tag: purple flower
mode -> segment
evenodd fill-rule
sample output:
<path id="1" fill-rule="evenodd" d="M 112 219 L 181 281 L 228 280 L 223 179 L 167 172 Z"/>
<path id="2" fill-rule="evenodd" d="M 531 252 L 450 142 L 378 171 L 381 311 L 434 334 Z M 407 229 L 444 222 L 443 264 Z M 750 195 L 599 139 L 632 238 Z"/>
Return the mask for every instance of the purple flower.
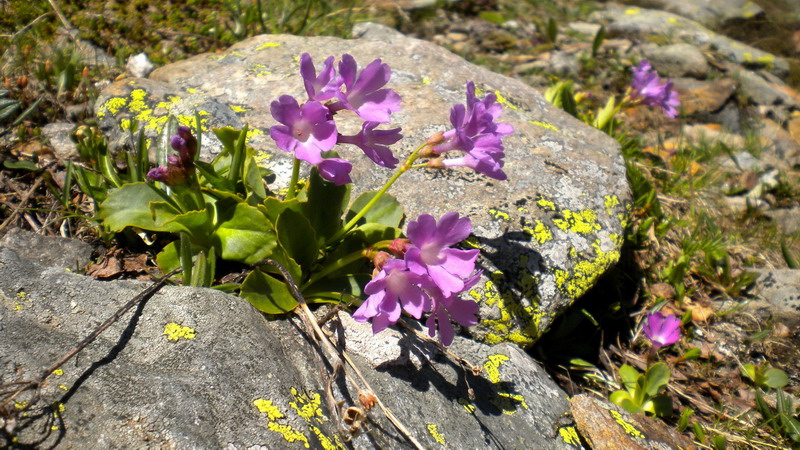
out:
<path id="1" fill-rule="evenodd" d="M 358 146 L 365 154 L 368 157 L 378 165 L 388 168 L 395 168 L 399 161 L 387 146 L 395 143 L 401 139 L 400 128 L 388 130 L 374 130 L 379 125 L 379 122 L 363 122 L 362 129 L 357 135 L 351 136 L 338 135 L 338 143 L 352 144 Z"/>
<path id="2" fill-rule="evenodd" d="M 439 339 L 442 344 L 447 346 L 452 343 L 454 336 L 454 330 L 451 321 L 452 320 L 463 326 L 472 326 L 478 323 L 477 315 L 479 310 L 479 306 L 476 302 L 462 299 L 455 295 L 451 295 L 446 297 L 439 295 L 434 295 L 432 309 L 426 323 L 430 337 L 434 337 L 437 329 L 439 334 Z M 478 271 L 475 275 L 464 281 L 464 286 L 463 290 L 469 289 L 477 283 L 480 278 L 481 271 Z"/>
<path id="3" fill-rule="evenodd" d="M 460 218 L 457 212 L 451 212 L 444 215 L 437 224 L 432 215 L 424 214 L 419 216 L 418 220 L 409 222 L 407 230 L 410 245 L 405 255 L 410 270 L 421 275 L 427 275 L 442 292 L 443 296 L 448 297 L 465 289 L 465 279 L 473 274 L 479 250 L 462 250 L 449 247 L 462 241 L 469 236 L 472 229 L 470 219 L 466 217 Z"/>
<path id="4" fill-rule="evenodd" d="M 339 91 L 343 81 L 338 77 L 335 76 L 335 70 L 333 64 L 334 60 L 333 56 L 328 57 L 323 64 L 323 68 L 318 77 L 311 58 L 308 53 L 303 53 L 300 57 L 300 69 L 304 84 L 309 100 L 321 102 L 333 98 Z"/>
<path id="5" fill-rule="evenodd" d="M 419 319 L 424 311 L 429 311 L 431 306 L 431 299 L 423 288 L 426 287 L 431 288 L 431 282 L 425 277 L 409 271 L 405 260 L 393 259 L 386 262 L 376 277 L 366 285 L 364 292 L 370 295 L 353 314 L 353 318 L 357 321 L 362 322 L 372 319 L 373 333 L 378 333 L 397 321 L 400 317 L 401 307 L 412 316 Z"/>
<path id="6" fill-rule="evenodd" d="M 450 120 L 453 128 L 443 133 L 441 137 L 444 141 L 433 146 L 432 152 L 437 155 L 456 150 L 467 153 L 462 157 L 447 159 L 432 165 L 445 167 L 464 166 L 469 167 L 478 172 L 496 179 L 503 180 L 507 178 L 506 174 L 502 171 L 504 154 L 502 142 L 502 137 L 513 132 L 513 128 L 510 124 L 496 122 L 502 111 L 502 106 L 496 102 L 495 94 L 489 94 L 482 99 L 478 99 L 475 95 L 475 87 L 473 82 L 468 82 L 466 88 L 466 105 L 457 104 L 451 109 Z"/>
<path id="7" fill-rule="evenodd" d="M 402 247 L 406 249 L 404 259 L 390 259 L 384 263 L 381 269 L 363 291 L 370 295 L 353 314 L 354 319 L 361 322 L 371 320 L 374 334 L 381 331 L 398 320 L 403 309 L 418 320 L 425 312 L 430 313 L 426 323 L 432 338 L 438 329 L 440 341 L 445 345 L 452 343 L 454 332 L 451 319 L 464 326 L 476 325 L 479 307 L 474 301 L 460 299 L 457 295 L 476 284 L 482 272 L 473 273 L 478 250 L 465 251 L 448 248 L 466 238 L 472 230 L 469 218 L 459 218 L 456 212 L 444 214 L 438 224 L 431 215 L 422 215 L 408 226 L 409 244 L 397 239 L 393 244 L 396 252 Z"/>
<path id="8" fill-rule="evenodd" d="M 178 134 L 171 136 L 170 141 L 171 146 L 179 155 L 181 164 L 188 167 L 189 165 L 193 163 L 197 150 L 197 140 L 192 134 L 190 128 L 186 126 L 180 126 L 176 129 Z"/>
<path id="9" fill-rule="evenodd" d="M 183 183 L 189 177 L 190 173 L 193 168 L 194 160 L 197 150 L 197 140 L 192 134 L 190 128 L 185 126 L 179 126 L 177 129 L 177 134 L 170 137 L 170 145 L 179 155 L 168 155 L 167 160 L 167 165 L 154 168 L 147 172 L 147 177 L 153 180 L 163 182 L 169 186 L 174 187 Z"/>
<path id="10" fill-rule="evenodd" d="M 391 70 L 387 64 L 383 64 L 380 59 L 376 59 L 357 74 L 357 64 L 354 58 L 348 54 L 344 54 L 339 65 L 339 72 L 345 87 L 345 92 L 339 92 L 335 95 L 341 101 L 341 106 L 332 105 L 332 112 L 341 109 L 347 109 L 355 112 L 366 121 L 385 123 L 389 122 L 391 113 L 400 110 L 401 97 L 391 89 L 381 89 L 390 80 Z"/>
<path id="11" fill-rule="evenodd" d="M 350 182 L 349 173 L 352 167 L 348 161 L 332 158 L 326 159 L 322 157 L 322 152 L 330 151 L 335 145 L 337 140 L 336 127 L 328 109 L 322 104 L 316 101 L 307 102 L 300 107 L 293 97 L 286 95 L 271 103 L 271 112 L 273 117 L 282 124 L 270 128 L 270 135 L 280 149 L 293 153 L 296 158 L 317 166 L 322 177 L 339 185 Z"/>
<path id="12" fill-rule="evenodd" d="M 681 336 L 680 325 L 681 321 L 672 314 L 666 316 L 659 312 L 656 313 L 648 314 L 646 318 L 646 322 L 643 327 L 643 331 L 645 335 L 650 341 L 655 348 L 659 348 L 671 345 L 678 341 Z"/>
<path id="13" fill-rule="evenodd" d="M 638 65 L 633 68 L 633 76 L 631 87 L 633 91 L 632 98 L 638 99 L 644 104 L 649 106 L 662 108 L 668 117 L 673 118 L 677 116 L 677 112 L 680 102 L 671 82 L 663 82 L 651 65 L 647 60 L 641 60 Z"/>

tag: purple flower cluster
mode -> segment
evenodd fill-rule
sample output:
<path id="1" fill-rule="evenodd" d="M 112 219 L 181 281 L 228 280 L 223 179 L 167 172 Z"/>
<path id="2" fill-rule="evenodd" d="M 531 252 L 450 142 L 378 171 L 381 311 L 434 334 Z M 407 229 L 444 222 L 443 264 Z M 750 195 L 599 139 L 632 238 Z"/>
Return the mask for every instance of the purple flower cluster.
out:
<path id="1" fill-rule="evenodd" d="M 431 337 L 435 336 L 438 328 L 440 342 L 445 345 L 450 345 L 454 337 L 453 320 L 463 326 L 471 326 L 477 323 L 478 306 L 475 302 L 459 298 L 458 294 L 470 288 L 478 281 L 481 271 L 475 272 L 475 262 L 480 250 L 462 250 L 451 247 L 468 237 L 472 228 L 469 218 L 461 217 L 455 212 L 445 214 L 437 223 L 433 216 L 426 214 L 409 223 L 407 232 L 408 240 L 402 259 L 391 259 L 385 262 L 379 272 L 366 286 L 364 292 L 369 296 L 355 312 L 352 317 L 359 322 L 371 320 L 374 333 L 378 333 L 398 321 L 402 310 L 419 320 L 423 313 L 429 313 L 426 323 Z"/>
<path id="2" fill-rule="evenodd" d="M 177 155 L 169 155 L 167 158 L 167 166 L 160 166 L 152 169 L 147 173 L 147 177 L 153 180 L 163 182 L 170 186 L 174 187 L 185 181 L 191 172 L 194 162 L 194 158 L 197 151 L 197 140 L 192 134 L 190 128 L 185 126 L 180 126 L 176 129 L 178 134 L 171 136 L 170 143 L 171 147 L 177 152 Z"/>
<path id="3" fill-rule="evenodd" d="M 641 60 L 638 65 L 633 68 L 633 78 L 631 86 L 633 92 L 632 97 L 649 106 L 659 107 L 663 109 L 666 116 L 673 118 L 677 116 L 678 111 L 677 108 L 681 105 L 677 93 L 673 88 L 673 83 L 668 81 L 663 82 L 651 65 L 647 60 Z"/>
<path id="4" fill-rule="evenodd" d="M 643 327 L 643 331 L 645 335 L 655 348 L 659 348 L 671 345 L 677 342 L 681 336 L 680 325 L 681 321 L 672 314 L 664 315 L 657 311 L 656 313 L 648 314 L 646 318 L 646 322 Z"/>
<path id="5" fill-rule="evenodd" d="M 392 112 L 399 111 L 401 99 L 397 93 L 390 89 L 383 88 L 389 81 L 391 74 L 389 66 L 376 59 L 360 71 L 353 57 L 347 54 L 343 55 L 338 67 L 339 73 L 334 69 L 334 57 L 327 57 L 318 75 L 309 54 L 305 53 L 300 57 L 300 71 L 309 100 L 301 106 L 293 96 L 285 95 L 270 104 L 272 116 L 281 124 L 270 128 L 270 135 L 280 149 L 294 153 L 296 158 L 317 166 L 322 177 L 339 185 L 351 183 L 350 172 L 353 164 L 343 159 L 322 157 L 322 153 L 332 150 L 338 142 L 359 146 L 372 161 L 383 167 L 394 168 L 399 162 L 387 146 L 401 139 L 400 128 L 388 130 L 375 130 L 378 125 L 389 122 Z M 338 133 L 333 115 L 342 110 L 354 111 L 364 121 L 361 132 L 353 136 L 343 136 Z"/>
<path id="6" fill-rule="evenodd" d="M 493 94 L 488 94 L 482 99 L 478 99 L 475 94 L 475 85 L 471 81 L 466 84 L 466 105 L 458 104 L 451 109 L 450 120 L 453 128 L 443 133 L 441 137 L 444 141 L 435 145 L 432 150 L 434 154 L 439 155 L 455 150 L 464 152 L 463 156 L 441 160 L 434 164 L 439 166 L 448 167 L 465 166 L 487 176 L 500 180 L 504 180 L 508 177 L 502 170 L 503 164 L 504 150 L 501 137 L 513 133 L 513 127 L 509 124 L 496 122 L 502 111 L 502 107 L 497 101 L 497 97 Z"/>

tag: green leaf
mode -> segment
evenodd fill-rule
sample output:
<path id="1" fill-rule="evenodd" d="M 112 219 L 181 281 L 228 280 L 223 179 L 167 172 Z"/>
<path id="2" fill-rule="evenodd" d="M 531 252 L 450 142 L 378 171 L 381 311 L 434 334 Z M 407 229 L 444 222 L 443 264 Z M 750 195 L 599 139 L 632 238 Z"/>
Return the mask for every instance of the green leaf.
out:
<path id="1" fill-rule="evenodd" d="M 727 447 L 727 441 L 725 437 L 721 435 L 715 435 L 711 440 L 712 447 L 716 450 L 725 450 Z"/>
<path id="2" fill-rule="evenodd" d="M 399 227 L 404 215 L 404 209 L 397 199 L 389 194 L 384 194 L 358 222 L 359 226 L 366 223 L 376 223 L 392 227 Z M 351 205 L 345 220 L 348 221 L 366 206 L 376 195 L 378 191 L 370 191 L 361 194 Z"/>
<path id="3" fill-rule="evenodd" d="M 264 185 L 264 181 L 261 175 L 261 171 L 252 154 L 253 153 L 252 149 L 248 148 L 246 150 L 247 154 L 244 164 L 243 177 L 243 181 L 248 200 L 251 200 L 255 203 L 262 203 L 267 196 L 266 190 Z"/>
<path id="4" fill-rule="evenodd" d="M 302 203 L 304 216 L 308 219 L 311 225 L 316 231 L 321 242 L 335 235 L 343 225 L 341 220 L 351 187 L 347 184 L 338 186 L 321 178 L 314 167 L 309 178 L 308 199 L 306 203 Z"/>
<path id="5" fill-rule="evenodd" d="M 180 258 L 178 252 L 178 241 L 173 241 L 164 247 L 164 248 L 156 257 L 156 261 L 162 273 L 166 274 L 180 266 Z"/>
<path id="6" fill-rule="evenodd" d="M 282 314 L 292 311 L 299 303 L 294 299 L 285 283 L 274 278 L 256 269 L 249 274 L 242 284 L 239 295 L 247 300 L 260 311 L 270 314 Z"/>
<path id="7" fill-rule="evenodd" d="M 302 284 L 303 275 L 303 271 L 301 267 L 289 254 L 279 241 L 278 244 L 275 248 L 269 258 L 280 264 L 288 270 L 296 284 Z M 259 267 L 262 271 L 275 274 L 282 278 L 281 273 L 278 268 L 270 264 L 266 264 Z"/>
<path id="8" fill-rule="evenodd" d="M 620 367 L 619 372 L 620 378 L 625 389 L 632 393 L 635 389 L 637 381 L 641 375 L 636 369 L 629 365 L 624 365 Z"/>
<path id="9" fill-rule="evenodd" d="M 592 45 L 592 53 L 591 51 L 592 59 L 596 57 L 599 49 L 605 39 L 606 35 L 606 29 L 602 25 L 595 35 Z"/>
<path id="10" fill-rule="evenodd" d="M 216 173 L 216 171 L 212 165 L 201 161 L 196 161 L 195 166 L 203 178 L 201 184 L 204 182 L 219 190 L 231 193 L 235 193 L 235 187 L 233 183 Z"/>
<path id="11" fill-rule="evenodd" d="M 505 18 L 499 12 L 493 11 L 481 11 L 477 16 L 482 19 L 499 25 L 505 22 Z"/>
<path id="12" fill-rule="evenodd" d="M 276 223 L 276 232 L 281 243 L 291 257 L 307 271 L 311 268 L 318 256 L 319 248 L 317 244 L 317 237 L 315 232 L 308 220 L 301 214 L 290 209 L 285 209 L 280 215 Z"/>
<path id="13" fill-rule="evenodd" d="M 163 201 L 159 201 L 150 203 L 151 214 L 154 222 L 159 231 L 166 231 L 176 233 L 183 231 L 189 233 L 193 239 L 195 243 L 207 243 L 207 239 L 211 218 L 206 210 L 198 210 L 182 213 L 171 204 Z"/>
<path id="14" fill-rule="evenodd" d="M 699 358 L 701 354 L 701 350 L 697 347 L 693 347 L 685 352 L 684 354 L 679 357 L 678 361 L 684 361 L 695 360 Z"/>
<path id="15" fill-rule="evenodd" d="M 692 408 L 686 407 L 681 413 L 680 417 L 677 424 L 678 431 L 683 432 L 688 428 L 690 418 L 694 414 L 694 410 Z"/>
<path id="16" fill-rule="evenodd" d="M 752 364 L 745 364 L 741 366 L 740 365 L 740 370 L 741 374 L 754 382 L 756 381 L 757 377 L 756 367 Z"/>
<path id="17" fill-rule="evenodd" d="M 6 160 L 2 163 L 7 169 L 16 170 L 24 170 L 32 172 L 36 172 L 40 170 L 40 168 L 36 166 L 36 164 L 29 160 Z"/>
<path id="18" fill-rule="evenodd" d="M 764 376 L 763 384 L 770 388 L 776 389 L 781 388 L 787 385 L 789 381 L 789 378 L 785 372 L 779 369 L 775 368 L 770 368 L 764 372 L 763 376 Z"/>
<path id="19" fill-rule="evenodd" d="M 277 237 L 272 223 L 256 208 L 243 203 L 230 204 L 231 202 L 226 200 L 221 202 L 229 205 L 218 205 L 217 214 L 217 227 L 214 233 L 214 241 L 220 250 L 222 259 L 236 261 L 246 264 L 252 264 L 270 256 L 277 243 Z"/>
<path id="20" fill-rule="evenodd" d="M 351 232 L 350 236 L 360 241 L 360 245 L 365 248 L 381 241 L 388 240 L 393 240 L 399 238 L 402 234 L 401 229 L 377 223 L 367 223 L 356 228 Z"/>
<path id="21" fill-rule="evenodd" d="M 302 203 L 297 198 L 289 200 L 280 200 L 274 197 L 269 197 L 264 202 L 266 210 L 266 215 L 273 223 L 277 222 L 278 218 L 286 209 L 290 209 L 298 213 L 303 214 L 303 207 Z"/>
<path id="22" fill-rule="evenodd" d="M 651 411 L 655 416 L 660 417 L 670 416 L 672 413 L 672 400 L 669 396 L 665 395 L 659 395 L 651 399 L 652 405 L 652 409 Z"/>
<path id="23" fill-rule="evenodd" d="M 155 222 L 150 206 L 151 202 L 165 202 L 169 200 L 163 192 L 149 184 L 140 182 L 138 183 L 126 184 L 110 192 L 100 206 L 97 217 L 107 227 L 112 231 L 120 231 L 127 227 L 132 226 L 151 231 L 170 231 L 170 229 L 165 229 Z"/>
<path id="24" fill-rule="evenodd" d="M 237 140 L 239 138 L 240 130 L 235 129 L 231 127 L 214 128 L 213 131 L 222 144 L 223 146 L 223 150 L 222 154 L 232 154 Z"/>
<path id="25" fill-rule="evenodd" d="M 670 371 L 667 365 L 662 362 L 654 364 L 648 368 L 645 375 L 646 385 L 646 391 L 649 397 L 655 396 L 662 388 L 668 384 L 670 376 Z"/>
<path id="26" fill-rule="evenodd" d="M 631 413 L 643 413 L 642 408 L 631 398 L 629 393 L 625 391 L 620 390 L 612 393 L 609 398 L 609 401 L 621 407 L 627 411 Z"/>
<path id="27" fill-rule="evenodd" d="M 694 433 L 697 440 L 702 443 L 706 441 L 706 435 L 702 425 L 697 422 L 693 422 L 692 426 L 693 430 L 693 434 Z"/>

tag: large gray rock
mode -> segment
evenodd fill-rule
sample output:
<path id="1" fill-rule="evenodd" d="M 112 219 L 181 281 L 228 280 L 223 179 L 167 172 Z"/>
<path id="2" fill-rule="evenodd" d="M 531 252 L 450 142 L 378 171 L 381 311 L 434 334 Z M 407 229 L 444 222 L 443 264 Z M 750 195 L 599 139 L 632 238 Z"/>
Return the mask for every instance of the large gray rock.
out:
<path id="1" fill-rule="evenodd" d="M 379 57 L 394 70 L 390 86 L 402 96 L 404 109 L 393 116 L 394 124 L 403 127 L 404 139 L 393 148 L 401 160 L 434 133 L 448 129 L 451 105 L 464 102 L 465 82 L 472 79 L 483 92 L 495 92 L 505 108 L 501 120 L 513 124 L 515 133 L 505 138 L 507 182 L 493 181 L 466 169 L 445 171 L 413 170 L 404 175 L 390 191 L 405 205 L 409 219 L 427 212 L 437 217 L 454 210 L 472 218 L 476 245 L 482 250 L 481 266 L 485 269 L 482 281 L 468 294 L 481 303 L 482 322 L 473 328 L 476 335 L 490 344 L 509 340 L 523 346 L 531 345 L 548 328 L 556 316 L 589 288 L 618 259 L 630 198 L 623 159 L 614 140 L 549 104 L 533 89 L 516 80 L 490 72 L 428 42 L 410 38 L 378 26 L 361 27 L 362 39 L 346 40 L 331 37 L 259 36 L 243 41 L 223 53 L 201 55 L 157 69 L 149 79 L 122 80 L 104 89 L 96 104 L 97 117 L 115 142 L 125 138 L 121 130 L 131 118 L 139 118 L 152 137 L 162 128 L 168 114 L 176 114 L 181 122 L 191 123 L 196 108 L 206 128 L 223 125 L 239 127 L 246 122 L 251 126 L 251 143 L 266 165 L 277 173 L 276 190 L 286 186 L 290 177 L 291 155 L 277 149 L 268 135 L 268 127 L 278 124 L 269 114 L 269 104 L 283 94 L 306 98 L 299 72 L 298 55 L 308 51 L 318 64 L 329 55 L 352 54 L 362 66 Z M 365 158 L 359 150 L 345 145 L 336 149 L 355 165 L 352 173 L 355 191 L 379 189 L 391 174 Z M 342 134 L 355 133 L 361 125 L 350 114 L 339 114 L 336 122 Z M 216 138 L 208 131 L 202 138 L 213 152 Z"/>
<path id="2" fill-rule="evenodd" d="M 793 327 L 800 325 L 800 269 L 755 269 L 752 271 L 758 274 L 753 290 L 758 297 L 769 304 L 775 316 L 789 323 Z"/>
<path id="3" fill-rule="evenodd" d="M 660 75 L 668 77 L 683 77 L 688 76 L 696 78 L 704 78 L 708 75 L 710 68 L 705 57 L 701 51 L 691 44 L 681 43 L 676 44 L 661 46 L 652 45 L 643 47 L 642 51 Z"/>
<path id="4" fill-rule="evenodd" d="M 709 47 L 715 49 L 723 57 L 733 62 L 751 67 L 764 68 L 779 76 L 784 77 L 788 74 L 789 64 L 785 59 L 736 41 L 712 31 L 697 22 L 669 12 L 633 7 L 622 7 L 615 4 L 611 4 L 605 8 L 592 14 L 592 20 L 605 23 L 608 31 L 609 36 L 625 36 L 643 38 L 655 36 L 681 40 L 699 47 Z"/>
<path id="5" fill-rule="evenodd" d="M 347 436 L 327 405 L 324 376 L 327 371 L 296 318 L 268 319 L 242 299 L 209 289 L 166 287 L 103 333 L 95 342 L 53 374 L 42 388 L 42 399 L 13 423 L 0 416 L 0 427 L 15 434 L 0 433 L 0 448 L 14 443 L 36 447 L 93 448 L 248 448 L 259 445 L 268 448 L 344 448 Z M 519 348 L 508 343 L 493 347 L 458 337 L 450 349 L 484 370 L 480 377 L 467 373 L 435 348 L 413 336 L 392 331 L 373 336 L 368 325 L 345 320 L 342 341 L 376 393 L 424 448 L 576 448 L 560 436 L 576 436 L 561 420 L 568 409 L 566 395 L 549 379 L 543 370 Z M 150 284 L 130 281 L 101 282 L 67 271 L 64 264 L 53 263 L 60 247 L 41 248 L 34 238 L 27 252 L 0 245 L 0 384 L 36 376 L 120 307 Z M 352 440 L 354 448 L 406 448 L 410 446 L 376 407 L 371 411 L 363 433 Z M 331 394 L 346 407 L 353 405 L 358 391 L 351 385 L 335 382 Z M 475 401 L 469 401 L 468 388 L 474 389 Z M 27 235 L 21 234 L 14 238 L 21 244 Z M 17 398 L 17 408 L 30 398 Z"/>
<path id="6" fill-rule="evenodd" d="M 722 25 L 726 22 L 733 19 L 750 19 L 763 14 L 763 9 L 751 0 L 695 0 L 691 1 L 681 0 L 634 0 L 632 3 L 643 7 L 668 11 L 700 23 L 705 26 L 714 28 Z"/>

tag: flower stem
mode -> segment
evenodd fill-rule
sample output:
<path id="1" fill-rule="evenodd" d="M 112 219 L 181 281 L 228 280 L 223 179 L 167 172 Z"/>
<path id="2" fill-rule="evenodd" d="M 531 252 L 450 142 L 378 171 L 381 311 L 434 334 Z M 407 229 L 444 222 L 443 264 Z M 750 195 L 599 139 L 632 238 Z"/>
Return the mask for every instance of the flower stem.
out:
<path id="1" fill-rule="evenodd" d="M 294 157 L 293 162 L 292 173 L 290 182 L 285 200 L 290 200 L 294 198 L 296 194 L 296 186 L 299 178 L 300 164 L 300 160 Z"/>
<path id="2" fill-rule="evenodd" d="M 431 145 L 427 142 L 418 147 L 398 169 L 386 183 L 358 213 L 337 233 L 333 237 L 328 240 L 327 245 L 339 239 L 352 229 L 357 223 L 380 199 L 388 190 L 400 176 L 414 166 L 413 164 L 419 157 L 422 150 Z"/>
<path id="3" fill-rule="evenodd" d="M 327 265 L 320 272 L 315 272 L 307 282 L 301 287 L 301 291 L 310 286 L 317 281 L 334 272 L 362 258 L 365 258 L 368 252 L 380 249 L 384 249 L 389 247 L 393 241 L 391 240 L 384 240 L 376 243 L 365 249 L 362 249 L 351 253 Z"/>

